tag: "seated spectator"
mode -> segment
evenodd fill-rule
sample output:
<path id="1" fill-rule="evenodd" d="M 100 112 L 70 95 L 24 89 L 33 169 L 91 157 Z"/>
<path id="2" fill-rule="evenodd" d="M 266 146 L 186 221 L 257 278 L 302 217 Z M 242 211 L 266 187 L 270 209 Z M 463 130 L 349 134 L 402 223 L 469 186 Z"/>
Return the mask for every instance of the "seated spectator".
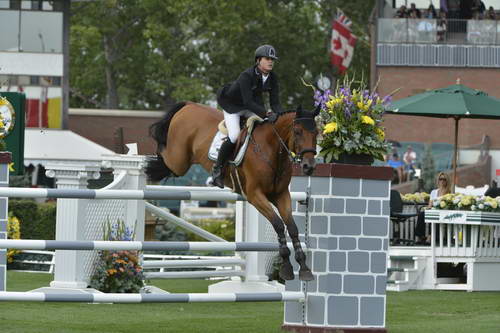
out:
<path id="1" fill-rule="evenodd" d="M 439 14 L 439 18 L 437 21 L 437 41 L 443 41 L 445 40 L 445 36 L 447 29 L 447 25 L 446 12 L 442 10 L 440 10 Z"/>
<path id="2" fill-rule="evenodd" d="M 404 162 L 399 159 L 399 155 L 397 153 L 393 153 L 391 157 L 387 162 L 387 166 L 389 166 L 393 168 L 397 173 L 399 183 L 403 182 L 405 179 Z"/>
<path id="3" fill-rule="evenodd" d="M 417 157 L 416 153 L 413 149 L 411 145 L 410 144 L 407 148 L 407 149 L 403 156 L 403 162 L 406 164 L 407 168 L 413 167 L 416 162 Z"/>
<path id="4" fill-rule="evenodd" d="M 432 209 L 432 202 L 439 197 L 451 193 L 451 183 L 449 175 L 444 173 L 445 172 L 440 172 L 436 178 L 436 182 L 437 188 L 431 191 L 430 196 L 429 202 L 427 207 Z M 425 212 L 421 211 L 417 218 L 417 223 L 415 229 L 416 243 L 423 245 L 429 245 L 430 241 L 430 236 L 425 237 Z"/>
<path id="5" fill-rule="evenodd" d="M 495 20 L 497 19 L 495 10 L 494 9 L 492 6 L 490 6 L 487 11 L 485 17 L 486 20 Z"/>

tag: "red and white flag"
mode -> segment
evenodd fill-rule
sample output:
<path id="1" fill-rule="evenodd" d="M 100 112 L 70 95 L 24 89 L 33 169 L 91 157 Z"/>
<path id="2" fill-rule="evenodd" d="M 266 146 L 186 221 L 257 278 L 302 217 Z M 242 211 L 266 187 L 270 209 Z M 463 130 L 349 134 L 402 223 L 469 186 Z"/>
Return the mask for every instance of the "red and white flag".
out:
<path id="1" fill-rule="evenodd" d="M 332 65 L 338 68 L 339 74 L 343 75 L 346 71 L 352 59 L 357 38 L 351 31 L 350 27 L 352 23 L 344 14 L 342 11 L 338 10 L 337 18 L 333 22 L 332 27 L 331 50 L 330 56 Z"/>

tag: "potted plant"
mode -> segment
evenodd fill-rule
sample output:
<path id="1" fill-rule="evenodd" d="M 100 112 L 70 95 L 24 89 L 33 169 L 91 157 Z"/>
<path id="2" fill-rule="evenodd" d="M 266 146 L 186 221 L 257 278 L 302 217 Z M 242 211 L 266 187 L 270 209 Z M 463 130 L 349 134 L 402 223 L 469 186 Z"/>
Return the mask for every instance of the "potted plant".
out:
<path id="1" fill-rule="evenodd" d="M 315 105 L 321 105 L 319 120 L 321 131 L 321 136 L 318 141 L 320 148 L 320 156 L 324 157 L 325 162 L 347 163 L 354 164 L 372 164 L 375 159 L 383 160 L 390 148 L 390 144 L 385 139 L 385 131 L 381 125 L 383 112 L 391 100 L 390 95 L 382 98 L 376 93 L 370 93 L 361 82 L 360 89 L 351 89 L 351 83 L 347 79 L 334 90 L 315 91 Z"/>

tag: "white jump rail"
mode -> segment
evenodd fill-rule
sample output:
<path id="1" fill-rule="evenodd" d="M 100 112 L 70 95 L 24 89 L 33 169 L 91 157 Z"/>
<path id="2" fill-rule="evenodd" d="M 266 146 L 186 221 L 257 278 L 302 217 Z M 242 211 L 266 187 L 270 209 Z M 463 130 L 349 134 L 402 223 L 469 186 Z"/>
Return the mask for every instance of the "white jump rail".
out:
<path id="1" fill-rule="evenodd" d="M 221 191 L 186 191 L 165 189 L 145 190 L 113 190 L 109 189 L 103 190 L 81 189 L 48 189 L 28 188 L 6 187 L 0 189 L 0 197 L 33 198 L 41 198 L 54 199 L 58 198 L 73 199 L 109 199 L 136 200 L 200 200 L 229 201 L 234 200 L 245 201 L 244 197 L 236 193 Z M 291 194 L 293 200 L 306 200 L 307 196 L 306 192 L 295 192 Z"/>
<path id="2" fill-rule="evenodd" d="M 277 302 L 292 301 L 303 302 L 305 298 L 304 292 L 281 292 L 259 293 L 210 293 L 212 294 L 200 293 L 168 294 L 120 294 L 114 293 L 104 294 L 77 294 L 55 293 L 29 292 L 0 292 L 0 302 L 10 302 L 14 301 L 31 302 L 74 302 L 97 303 L 183 303 L 206 302 L 268 302 L 279 301 Z"/>

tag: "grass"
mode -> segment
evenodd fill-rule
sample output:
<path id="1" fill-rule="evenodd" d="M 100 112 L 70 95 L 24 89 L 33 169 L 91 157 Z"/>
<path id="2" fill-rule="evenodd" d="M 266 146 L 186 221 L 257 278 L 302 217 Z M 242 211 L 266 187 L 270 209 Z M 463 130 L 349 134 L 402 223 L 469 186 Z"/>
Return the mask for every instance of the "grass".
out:
<path id="1" fill-rule="evenodd" d="M 120 332 L 165 332 L 169 333 L 182 332 L 237 332 L 252 333 L 281 332 L 280 328 L 283 318 L 283 307 L 281 303 L 236 303 L 128 304 L 33 303 L 23 302 L 0 303 L 0 333 L 46 332 L 63 333 L 90 332 L 94 333 L 105 332 L 109 333 Z M 387 327 L 390 333 L 433 332 L 445 333 L 450 332 L 500 332 L 500 292 L 488 292 L 410 291 L 401 293 L 388 292 L 387 305 Z M 8 271 L 8 291 L 26 291 L 48 285 L 52 278 L 49 274 L 20 273 Z M 209 284 L 214 282 L 202 280 L 152 280 L 151 284 L 170 291 L 179 293 L 194 292 L 206 292 Z"/>

